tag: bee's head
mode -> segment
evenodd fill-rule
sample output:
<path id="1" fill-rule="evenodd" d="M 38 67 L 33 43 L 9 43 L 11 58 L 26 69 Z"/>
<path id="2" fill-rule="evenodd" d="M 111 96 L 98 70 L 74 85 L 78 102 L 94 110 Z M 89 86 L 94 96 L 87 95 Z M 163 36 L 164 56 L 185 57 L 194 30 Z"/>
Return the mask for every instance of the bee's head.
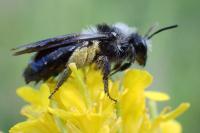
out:
<path id="1" fill-rule="evenodd" d="M 134 34 L 131 39 L 130 41 L 131 41 L 130 43 L 132 44 L 135 50 L 135 57 L 136 61 L 140 64 L 138 65 L 145 66 L 147 58 L 147 46 L 146 39 L 141 36 L 138 34 Z"/>
<path id="2" fill-rule="evenodd" d="M 165 30 L 166 30 L 170 29 L 175 28 L 179 25 L 173 25 L 171 26 L 165 27 L 160 29 L 156 31 L 150 35 L 149 34 L 154 27 L 150 28 L 146 35 L 144 36 L 142 36 L 138 34 L 137 33 L 132 35 L 130 39 L 130 42 L 133 46 L 135 50 L 135 54 L 136 52 L 135 57 L 136 61 L 140 64 L 138 65 L 144 66 L 146 65 L 147 55 L 148 44 L 149 45 L 147 42 L 149 40 L 155 35 Z"/>

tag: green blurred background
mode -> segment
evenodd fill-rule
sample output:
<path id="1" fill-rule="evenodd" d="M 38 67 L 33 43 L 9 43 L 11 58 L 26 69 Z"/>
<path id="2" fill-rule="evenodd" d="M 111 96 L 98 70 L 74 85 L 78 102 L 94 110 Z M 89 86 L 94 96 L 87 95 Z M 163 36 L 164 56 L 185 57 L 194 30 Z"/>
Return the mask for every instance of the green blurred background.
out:
<path id="1" fill-rule="evenodd" d="M 197 133 L 200 129 L 199 123 L 200 119 L 200 105 L 199 107 L 200 82 L 199 78 L 200 74 L 200 44 L 199 46 L 200 32 L 199 28 L 200 20 L 200 11 L 199 9 L 200 1 L 194 0 L 187 1 L 179 0 L 166 0 L 164 1 L 158 0 L 95 0 L 25 0 L 0 0 L 0 130 L 7 132 L 12 125 L 24 119 L 19 113 L 21 107 L 25 104 L 21 99 L 16 96 L 16 88 L 25 85 L 21 74 L 31 55 L 26 55 L 18 57 L 13 57 L 10 49 L 17 46 L 42 39 L 72 32 L 77 32 L 86 26 L 104 22 L 111 24 L 117 22 L 124 22 L 131 26 L 134 26 L 138 28 L 139 32 L 144 34 L 150 26 L 156 22 L 163 26 L 174 24 L 180 24 L 179 28 L 158 35 L 152 39 L 153 45 L 152 52 L 149 53 L 149 58 L 146 69 L 154 76 L 154 82 L 151 88 L 168 92 L 171 96 L 171 100 L 167 103 L 173 107 L 184 101 L 187 101 L 191 103 L 191 108 L 182 116 L 178 119 L 182 124 L 186 133 Z"/>

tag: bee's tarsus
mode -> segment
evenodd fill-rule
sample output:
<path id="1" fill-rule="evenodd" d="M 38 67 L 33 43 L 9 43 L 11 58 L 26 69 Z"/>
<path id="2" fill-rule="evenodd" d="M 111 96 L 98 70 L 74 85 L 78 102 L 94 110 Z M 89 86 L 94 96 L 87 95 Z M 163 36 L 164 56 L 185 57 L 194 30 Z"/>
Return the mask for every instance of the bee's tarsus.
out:
<path id="1" fill-rule="evenodd" d="M 109 93 L 110 92 L 105 93 L 107 94 L 108 98 L 114 102 L 115 103 L 117 103 L 117 100 L 111 97 Z"/>
<path id="2" fill-rule="evenodd" d="M 104 86 L 104 91 L 110 100 L 115 101 L 113 102 L 117 103 L 117 100 L 112 97 L 109 92 L 108 85 L 108 78 L 106 79 L 103 78 Z"/>

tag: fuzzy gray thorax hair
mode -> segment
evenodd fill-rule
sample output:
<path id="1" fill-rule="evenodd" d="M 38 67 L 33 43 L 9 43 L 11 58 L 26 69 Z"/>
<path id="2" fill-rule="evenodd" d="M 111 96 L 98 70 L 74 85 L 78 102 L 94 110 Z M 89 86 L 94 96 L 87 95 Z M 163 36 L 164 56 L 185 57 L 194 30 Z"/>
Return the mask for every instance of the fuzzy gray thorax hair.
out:
<path id="1" fill-rule="evenodd" d="M 125 36 L 129 36 L 131 34 L 136 32 L 136 29 L 128 26 L 129 25 L 127 25 L 123 23 L 116 23 L 112 25 L 109 27 L 115 30 L 113 31 L 121 35 Z M 96 34 L 100 32 L 98 31 L 97 27 L 93 26 L 90 26 L 85 29 L 83 29 L 81 33 L 84 34 Z"/>

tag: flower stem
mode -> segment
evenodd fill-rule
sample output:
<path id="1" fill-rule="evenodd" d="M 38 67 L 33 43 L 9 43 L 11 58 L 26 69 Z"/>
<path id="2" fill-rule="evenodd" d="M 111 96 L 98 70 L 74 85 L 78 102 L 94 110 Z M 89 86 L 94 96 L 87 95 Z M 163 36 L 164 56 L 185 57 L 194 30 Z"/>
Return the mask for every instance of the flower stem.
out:
<path id="1" fill-rule="evenodd" d="M 156 102 L 151 100 L 149 100 L 149 107 L 150 115 L 152 119 L 155 119 L 158 114 Z"/>

